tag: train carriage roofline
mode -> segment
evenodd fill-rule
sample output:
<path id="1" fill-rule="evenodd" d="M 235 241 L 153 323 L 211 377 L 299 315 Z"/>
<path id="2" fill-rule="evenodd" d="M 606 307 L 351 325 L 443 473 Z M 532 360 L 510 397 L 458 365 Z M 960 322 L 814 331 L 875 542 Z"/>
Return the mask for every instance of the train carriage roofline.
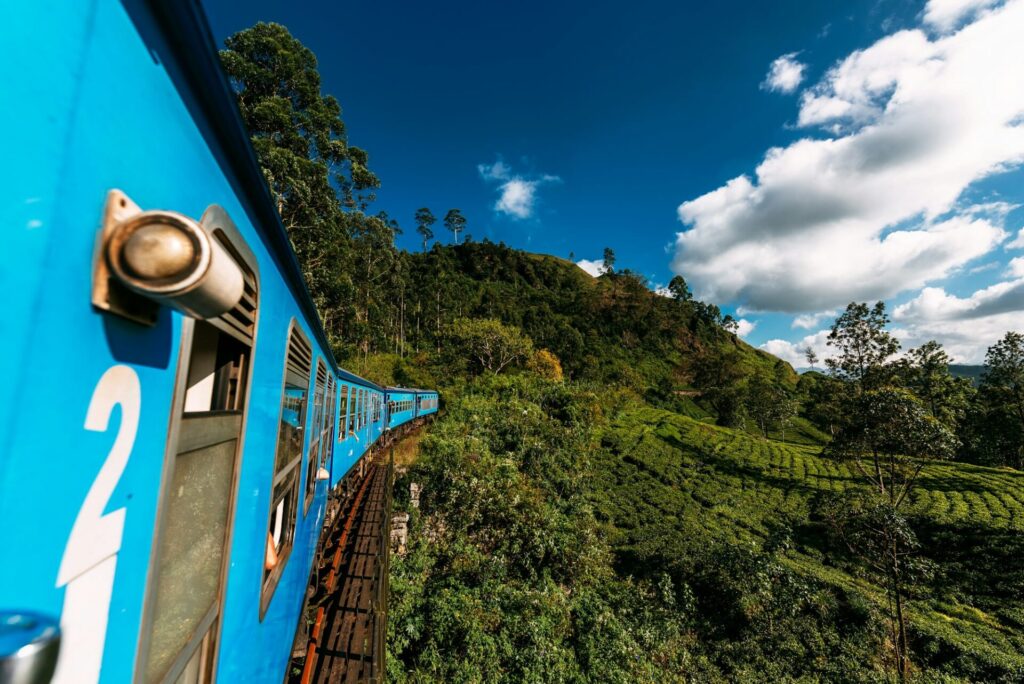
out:
<path id="1" fill-rule="evenodd" d="M 199 0 L 123 0 L 123 5 L 139 32 L 164 64 L 179 93 L 188 94 L 183 100 L 248 213 L 255 230 L 276 262 L 327 360 L 336 374 L 349 382 L 379 389 L 374 383 L 342 370 L 334 356 L 285 228 L 276 209 L 239 110 L 234 93 L 221 67 L 218 48 Z M 158 31 L 146 30 L 151 20 L 156 22 Z"/>

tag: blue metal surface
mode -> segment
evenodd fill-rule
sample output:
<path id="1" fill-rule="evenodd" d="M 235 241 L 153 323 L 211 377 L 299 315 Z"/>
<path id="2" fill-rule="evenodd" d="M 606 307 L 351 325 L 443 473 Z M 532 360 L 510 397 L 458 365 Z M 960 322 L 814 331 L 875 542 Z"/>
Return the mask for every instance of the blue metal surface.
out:
<path id="1" fill-rule="evenodd" d="M 227 93 L 189 91 L 168 60 L 170 40 L 144 6 L 102 0 L 7 3 L 0 7 L 0 33 L 8 55 L 0 65 L 6 95 L 0 125 L 19 134 L 8 137 L 0 178 L 6 242 L 0 264 L 0 286 L 9 297 L 0 329 L 0 421 L 0 519 L 5 520 L 5 562 L 0 564 L 0 608 L 29 610 L 57 617 L 68 611 L 68 587 L 104 569 L 113 569 L 109 599 L 98 593 L 89 608 L 98 630 L 64 634 L 98 643 L 96 673 L 67 681 L 127 682 L 135 676 L 175 380 L 181 350 L 182 316 L 162 307 L 155 327 L 145 328 L 92 308 L 90 296 L 94 247 L 107 191 L 118 187 L 143 208 L 166 208 L 198 218 L 209 205 L 220 204 L 233 219 L 260 266 L 260 305 L 219 635 L 218 680 L 278 683 L 283 679 L 325 510 L 328 482 L 320 482 L 307 512 L 299 505 L 294 547 L 262 621 L 259 606 L 288 331 L 293 318 L 336 376 L 339 391 L 356 386 L 384 402 L 383 389 L 337 367 L 294 268 L 294 256 L 281 250 L 280 226 L 266 224 L 265 188 L 246 190 L 246 182 L 210 137 L 219 128 L 203 118 L 196 98 L 231 97 Z M 344 419 L 338 421 L 330 483 L 336 484 L 384 431 L 384 411 L 350 437 Z M 99 544 L 70 544 L 86 500 L 95 500 Z M 98 483 L 110 481 L 109 495 L 95 498 Z M 115 453 L 127 445 L 122 471 Z M 298 491 L 305 491 L 305 459 Z M 306 411 L 307 441 L 313 410 Z"/>

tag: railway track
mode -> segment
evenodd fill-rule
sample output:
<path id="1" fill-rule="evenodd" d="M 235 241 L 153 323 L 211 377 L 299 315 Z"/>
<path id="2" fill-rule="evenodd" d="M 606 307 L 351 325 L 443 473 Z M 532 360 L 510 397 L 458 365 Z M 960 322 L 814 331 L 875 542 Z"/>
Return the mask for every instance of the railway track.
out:
<path id="1" fill-rule="evenodd" d="M 371 464 L 350 506 L 334 528 L 326 544 L 324 558 L 330 558 L 325 580 L 314 599 L 318 606 L 309 638 L 305 661 L 300 676 L 291 679 L 301 684 L 322 683 L 383 682 L 386 617 L 391 489 L 393 468 L 390 462 L 380 459 Z"/>

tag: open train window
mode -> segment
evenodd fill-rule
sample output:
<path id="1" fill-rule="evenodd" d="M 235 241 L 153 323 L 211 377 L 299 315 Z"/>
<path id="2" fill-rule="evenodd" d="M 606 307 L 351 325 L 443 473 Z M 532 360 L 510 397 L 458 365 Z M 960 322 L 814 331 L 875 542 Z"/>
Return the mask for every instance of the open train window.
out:
<path id="1" fill-rule="evenodd" d="M 356 420 L 358 396 L 358 390 L 354 387 L 350 387 L 349 415 L 348 430 L 349 436 L 353 436 L 356 431 Z"/>
<path id="2" fill-rule="evenodd" d="M 338 442 L 346 438 L 348 431 L 348 411 L 350 387 L 341 383 L 340 388 L 340 396 L 338 416 L 338 422 L 339 426 L 338 433 Z"/>
<path id="3" fill-rule="evenodd" d="M 325 407 L 325 421 L 324 435 L 321 442 L 320 467 L 326 467 L 328 461 L 333 455 L 334 442 L 333 437 L 336 425 L 335 412 L 336 403 L 337 399 L 335 385 L 335 379 L 333 374 L 329 374 L 328 377 L 326 402 Z"/>
<path id="4" fill-rule="evenodd" d="M 313 400 L 313 414 L 307 463 L 304 508 L 304 514 L 308 512 L 311 503 L 316 489 L 318 468 L 320 462 L 321 452 L 324 448 L 324 438 L 327 425 L 326 398 L 326 391 L 327 369 L 322 358 L 317 361 L 316 379 Z"/>
<path id="5" fill-rule="evenodd" d="M 312 347 L 298 326 L 293 321 L 289 334 L 284 374 L 280 419 L 275 462 L 262 583 L 260 618 L 264 615 L 283 571 L 293 546 L 297 515 L 300 474 L 312 360 Z"/>

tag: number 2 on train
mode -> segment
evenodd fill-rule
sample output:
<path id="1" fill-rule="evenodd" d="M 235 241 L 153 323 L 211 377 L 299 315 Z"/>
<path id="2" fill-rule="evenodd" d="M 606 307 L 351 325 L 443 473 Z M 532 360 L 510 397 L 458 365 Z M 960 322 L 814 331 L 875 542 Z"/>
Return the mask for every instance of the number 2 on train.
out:
<path id="1" fill-rule="evenodd" d="M 84 429 L 94 432 L 107 432 L 115 406 L 121 406 L 121 415 L 116 437 L 75 519 L 59 569 L 56 587 L 66 586 L 61 618 L 62 640 L 58 664 L 53 683 L 87 684 L 98 681 L 101 667 L 118 553 L 120 549 L 125 522 L 126 508 L 103 513 L 127 464 L 135 441 L 140 414 L 141 392 L 138 376 L 131 367 L 116 364 L 105 372 L 94 389 L 86 415 Z"/>

